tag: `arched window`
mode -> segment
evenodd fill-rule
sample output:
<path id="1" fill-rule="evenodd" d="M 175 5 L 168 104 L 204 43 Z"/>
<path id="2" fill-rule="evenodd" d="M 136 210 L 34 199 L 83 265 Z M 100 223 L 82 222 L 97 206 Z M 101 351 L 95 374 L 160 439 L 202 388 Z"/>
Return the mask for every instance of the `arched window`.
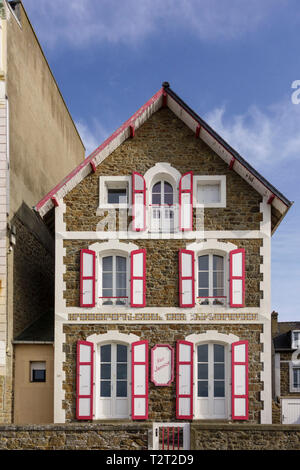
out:
<path id="1" fill-rule="evenodd" d="M 208 253 L 198 256 L 198 289 L 197 296 L 201 304 L 203 305 L 211 303 L 216 305 L 223 304 L 226 300 L 225 279 L 225 258 L 223 255 L 211 253 Z"/>
<path id="2" fill-rule="evenodd" d="M 169 231 L 174 231 L 175 210 L 174 201 L 174 193 L 173 186 L 166 180 L 162 179 L 155 183 L 152 188 L 151 195 L 151 231 L 160 231 L 164 232 Z"/>

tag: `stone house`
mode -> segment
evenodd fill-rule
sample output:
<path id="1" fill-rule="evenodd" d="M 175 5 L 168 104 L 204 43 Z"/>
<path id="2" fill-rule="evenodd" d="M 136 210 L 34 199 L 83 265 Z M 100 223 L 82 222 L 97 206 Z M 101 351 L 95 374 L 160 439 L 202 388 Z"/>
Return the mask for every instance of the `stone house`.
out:
<path id="1" fill-rule="evenodd" d="M 292 203 L 253 168 L 201 118 L 165 82 L 160 90 L 86 159 L 46 195 L 34 208 L 45 221 L 55 214 L 55 260 L 54 423 L 68 423 L 83 421 L 120 423 L 123 429 L 133 424 L 153 426 L 153 448 L 167 448 L 171 445 L 188 448 L 189 423 L 206 422 L 268 424 L 272 422 L 272 356 L 270 286 L 270 259 L 271 237 Z"/>
<path id="2" fill-rule="evenodd" d="M 278 322 L 278 316 L 277 312 L 272 312 L 272 327 L 273 349 L 273 395 L 277 408 L 276 418 L 277 422 L 284 424 L 300 424 L 300 322 Z"/>
<path id="3" fill-rule="evenodd" d="M 54 307 L 54 236 L 32 209 L 33 205 L 70 170 L 84 159 L 84 147 L 23 6 L 20 1 L 9 2 L 2 0 L 0 4 L 0 288 L 0 423 L 28 422 L 28 410 L 40 399 L 40 409 L 46 411 L 43 416 L 39 411 L 39 419 L 49 421 L 53 414 L 53 388 L 32 382 L 31 371 L 41 361 L 46 361 L 50 371 L 53 366 L 53 341 L 46 340 L 40 328 L 38 336 L 27 334 L 34 331 L 33 324 L 45 314 L 47 326 L 53 317 Z M 23 353 L 26 345 L 26 361 Z"/>

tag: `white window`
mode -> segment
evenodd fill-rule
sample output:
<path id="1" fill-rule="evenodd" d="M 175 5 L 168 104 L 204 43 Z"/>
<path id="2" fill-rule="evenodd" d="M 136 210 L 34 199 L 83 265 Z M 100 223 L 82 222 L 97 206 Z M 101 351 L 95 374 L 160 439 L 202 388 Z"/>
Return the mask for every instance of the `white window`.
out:
<path id="1" fill-rule="evenodd" d="M 196 382 L 196 392 L 195 417 L 202 419 L 219 419 L 226 418 L 228 414 L 227 409 L 228 392 L 227 389 L 227 349 L 225 345 L 216 343 L 209 343 L 205 344 L 200 344 L 196 346 L 196 359 L 195 364 L 196 368 L 195 372 Z"/>
<path id="2" fill-rule="evenodd" d="M 295 365 L 293 362 L 290 362 L 290 392 L 300 392 L 300 364 Z"/>
<path id="3" fill-rule="evenodd" d="M 122 208 L 126 209 L 130 207 L 131 201 L 131 176 L 100 176 L 99 185 L 99 209 L 110 209 L 117 208 L 122 209 Z"/>
<path id="4" fill-rule="evenodd" d="M 151 191 L 151 231 L 156 232 L 173 232 L 175 228 L 175 221 L 177 213 L 174 202 L 174 190 L 172 185 L 166 180 L 162 179 L 154 184 Z"/>
<path id="5" fill-rule="evenodd" d="M 291 348 L 294 349 L 300 349 L 300 331 L 292 331 L 292 344 Z"/>
<path id="6" fill-rule="evenodd" d="M 130 413 L 130 399 L 131 394 L 130 387 L 130 345 L 113 342 L 112 343 L 99 345 L 98 356 L 98 362 L 96 374 L 98 377 L 98 383 L 99 391 L 95 397 L 99 397 L 99 403 L 96 404 L 97 418 L 128 418 Z"/>
<path id="7" fill-rule="evenodd" d="M 198 255 L 197 264 L 198 281 L 197 290 L 197 297 L 199 305 L 224 305 L 226 301 L 225 274 L 225 257 L 218 254 L 209 253 L 209 254 Z"/>
<path id="8" fill-rule="evenodd" d="M 100 289 L 99 295 L 102 305 L 115 305 L 124 306 L 128 304 L 128 290 L 129 292 L 128 283 L 129 282 L 128 275 L 128 266 L 129 262 L 128 257 L 117 254 L 111 254 L 107 255 L 100 256 Z"/>
<path id="9" fill-rule="evenodd" d="M 194 195 L 195 207 L 212 207 L 210 208 L 226 207 L 226 176 L 199 176 L 195 175 L 194 178 Z"/>

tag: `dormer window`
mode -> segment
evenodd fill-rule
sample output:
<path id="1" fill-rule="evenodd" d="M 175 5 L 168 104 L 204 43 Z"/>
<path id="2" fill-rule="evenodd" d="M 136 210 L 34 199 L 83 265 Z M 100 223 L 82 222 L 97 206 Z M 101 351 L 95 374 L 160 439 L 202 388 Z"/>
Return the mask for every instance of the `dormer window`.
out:
<path id="1" fill-rule="evenodd" d="M 151 231 L 160 232 L 173 232 L 175 227 L 175 210 L 173 190 L 173 186 L 168 182 L 164 180 L 160 180 L 153 185 L 151 195 Z"/>
<path id="2" fill-rule="evenodd" d="M 300 331 L 295 331 L 297 330 L 293 331 L 292 332 L 292 343 L 291 348 L 294 349 L 300 349 Z"/>

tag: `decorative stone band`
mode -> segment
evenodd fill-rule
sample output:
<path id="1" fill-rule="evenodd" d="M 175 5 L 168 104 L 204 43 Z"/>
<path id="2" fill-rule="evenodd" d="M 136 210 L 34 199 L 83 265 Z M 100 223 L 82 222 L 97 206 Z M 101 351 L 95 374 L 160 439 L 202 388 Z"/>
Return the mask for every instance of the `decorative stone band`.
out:
<path id="1" fill-rule="evenodd" d="M 103 322 L 126 322 L 130 321 L 135 322 L 168 322 L 173 321 L 186 323 L 193 322 L 212 321 L 210 322 L 221 321 L 227 322 L 254 321 L 259 321 L 259 315 L 256 313 L 190 313 L 192 314 L 184 313 L 168 313 L 164 314 L 148 313 L 84 313 L 86 314 L 78 313 L 73 313 L 68 315 L 68 321 L 73 322 L 84 322 L 88 321 Z"/>

